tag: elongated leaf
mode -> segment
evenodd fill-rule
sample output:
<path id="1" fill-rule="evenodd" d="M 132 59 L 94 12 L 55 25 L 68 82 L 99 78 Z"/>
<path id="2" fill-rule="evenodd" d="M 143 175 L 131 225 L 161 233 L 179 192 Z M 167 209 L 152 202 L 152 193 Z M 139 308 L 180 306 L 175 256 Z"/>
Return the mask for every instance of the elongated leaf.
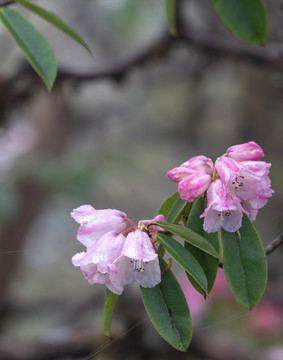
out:
<path id="1" fill-rule="evenodd" d="M 104 316 L 103 321 L 104 333 L 106 336 L 110 336 L 110 331 L 111 323 L 115 307 L 118 297 L 118 295 L 113 293 L 107 289 L 106 289 L 104 301 Z"/>
<path id="2" fill-rule="evenodd" d="M 144 288 L 140 287 L 143 302 L 146 310 L 157 332 L 173 347 L 181 351 L 186 351 L 192 338 L 192 326 L 189 309 L 184 295 L 179 284 L 170 269 L 162 277 L 161 283 L 152 288 Z M 162 258 L 159 258 L 161 269 L 163 271 L 167 264 Z"/>
<path id="3" fill-rule="evenodd" d="M 217 251 L 214 247 L 207 239 L 186 227 L 181 226 L 173 224 L 169 224 L 164 222 L 156 222 L 156 224 L 162 228 L 180 237 L 194 246 L 211 255 L 216 258 L 220 259 L 220 257 Z"/>
<path id="4" fill-rule="evenodd" d="M 157 213 L 160 214 L 164 215 L 164 216 L 166 219 L 171 209 L 177 200 L 178 198 L 179 200 L 179 194 L 177 190 L 176 192 L 171 195 L 171 196 L 166 199 L 160 207 Z"/>
<path id="5" fill-rule="evenodd" d="M 268 23 L 265 8 L 262 0 L 210 0 L 213 7 L 223 24 L 236 36 L 249 43 L 257 45 L 263 45 L 267 39 L 268 31 Z"/>
<path id="6" fill-rule="evenodd" d="M 181 217 L 182 216 L 186 217 L 188 214 L 192 205 L 192 203 L 188 203 L 180 198 L 178 191 L 174 193 L 170 196 L 170 197 L 165 200 L 159 209 L 157 213 L 160 214 L 164 215 L 168 222 L 173 223 L 177 223 L 178 221 Z"/>
<path id="7" fill-rule="evenodd" d="M 33 12 L 56 27 L 73 39 L 85 48 L 90 52 L 91 52 L 88 46 L 81 36 L 79 35 L 71 28 L 65 23 L 55 14 L 29 1 L 23 0 L 16 0 L 14 1 L 18 3 L 29 10 Z"/>
<path id="8" fill-rule="evenodd" d="M 166 10 L 167 20 L 169 32 L 172 36 L 176 36 L 177 35 L 176 20 L 176 0 L 166 0 Z"/>
<path id="9" fill-rule="evenodd" d="M 181 217 L 184 210 L 188 203 L 180 198 L 181 197 L 178 197 L 170 210 L 167 216 L 167 221 L 170 223 L 177 223 L 178 221 Z"/>
<path id="10" fill-rule="evenodd" d="M 184 248 L 181 244 L 171 237 L 161 233 L 158 236 L 158 240 L 164 247 L 170 256 L 175 259 L 178 263 L 190 276 L 198 285 L 202 290 L 207 295 L 207 279 L 205 274 L 202 268 L 198 262 L 190 252 Z"/>
<path id="11" fill-rule="evenodd" d="M 200 218 L 200 216 L 203 212 L 205 207 L 205 200 L 202 196 L 195 200 L 187 221 L 187 227 L 200 235 L 204 237 L 213 245 L 215 249 L 219 252 L 218 233 L 214 233 L 210 234 L 206 233 L 203 229 L 203 218 Z M 202 267 L 207 278 L 208 285 L 207 292 L 210 292 L 214 284 L 218 268 L 218 259 L 202 251 L 198 248 L 194 246 L 187 242 L 185 242 L 184 247 L 190 251 L 191 253 L 197 260 Z M 187 274 L 189 279 L 195 288 L 205 296 L 207 295 L 203 291 L 189 274 Z"/>
<path id="12" fill-rule="evenodd" d="M 240 236 L 236 233 L 229 233 L 222 230 L 223 261 L 224 273 L 228 283 L 237 301 L 246 307 L 251 309 L 258 303 L 264 292 L 267 280 L 267 268 L 266 257 L 262 242 L 255 229 L 246 214 L 244 214 L 242 226 L 239 232 Z"/>
<path id="13" fill-rule="evenodd" d="M 12 9 L 4 7 L 0 9 L 0 19 L 21 50 L 25 55 L 34 69 L 45 83 L 49 91 L 50 91 L 56 78 L 57 68 L 56 60 L 53 51 L 46 40 L 38 30 L 21 15 Z"/>

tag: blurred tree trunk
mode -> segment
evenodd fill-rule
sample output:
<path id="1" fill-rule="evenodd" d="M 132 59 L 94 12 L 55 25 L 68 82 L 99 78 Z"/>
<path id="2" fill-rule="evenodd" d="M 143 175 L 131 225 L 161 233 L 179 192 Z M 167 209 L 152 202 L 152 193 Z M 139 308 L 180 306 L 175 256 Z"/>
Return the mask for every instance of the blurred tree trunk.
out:
<path id="1" fill-rule="evenodd" d="M 0 257 L 2 252 L 10 252 L 1 257 L 0 266 L 0 308 L 3 306 L 6 290 L 15 271 L 21 255 L 21 250 L 30 227 L 48 196 L 48 193 L 42 184 L 38 183 L 35 179 L 29 177 L 19 180 L 16 186 L 18 194 L 18 204 L 17 215 L 0 226 Z M 60 155 L 64 149 L 70 134 L 70 125 L 68 112 L 61 88 L 57 86 L 50 95 L 45 92 L 41 92 L 33 99 L 31 111 L 31 117 L 38 131 L 38 146 L 33 150 L 36 154 L 47 155 L 53 157 Z M 42 170 L 39 167 L 38 171 Z"/>

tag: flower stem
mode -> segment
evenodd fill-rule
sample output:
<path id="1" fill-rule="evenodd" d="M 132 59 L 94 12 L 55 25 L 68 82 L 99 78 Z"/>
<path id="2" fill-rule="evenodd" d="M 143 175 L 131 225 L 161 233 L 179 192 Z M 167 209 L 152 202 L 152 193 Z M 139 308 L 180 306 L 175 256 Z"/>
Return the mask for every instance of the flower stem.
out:
<path id="1" fill-rule="evenodd" d="M 128 218 L 125 218 L 125 220 L 127 220 L 136 230 L 137 228 L 137 227 L 135 223 Z"/>

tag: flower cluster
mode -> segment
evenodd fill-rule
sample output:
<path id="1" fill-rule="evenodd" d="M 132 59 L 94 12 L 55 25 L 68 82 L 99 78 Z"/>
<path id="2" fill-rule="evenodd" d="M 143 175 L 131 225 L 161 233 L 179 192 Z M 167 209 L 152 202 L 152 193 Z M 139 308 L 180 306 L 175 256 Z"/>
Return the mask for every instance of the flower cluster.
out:
<path id="1" fill-rule="evenodd" d="M 77 254 L 73 256 L 72 261 L 74 266 L 79 266 L 83 274 L 90 284 L 98 283 L 106 285 L 109 290 L 119 295 L 122 293 L 125 285 L 135 282 L 144 287 L 153 287 L 161 281 L 161 275 L 157 253 L 147 232 L 143 231 L 149 223 L 159 220 L 164 221 L 164 217 L 160 215 L 152 220 L 140 221 L 137 228 L 126 216 L 126 214 L 118 210 L 110 209 L 96 210 L 90 205 L 84 205 L 72 211 L 71 215 L 80 225 L 77 235 L 77 239 L 86 247 L 86 251 Z M 126 229 L 128 220 L 135 228 Z"/>
<path id="2" fill-rule="evenodd" d="M 214 165 L 211 159 L 201 155 L 191 158 L 180 166 L 167 172 L 167 176 L 173 181 L 178 183 L 178 190 L 181 198 L 191 203 L 196 198 L 207 191 L 207 206 L 201 217 L 204 217 L 204 230 L 209 233 L 215 232 L 221 228 L 229 232 L 236 232 L 241 226 L 243 213 L 247 214 L 252 222 L 254 221 L 260 208 L 264 206 L 273 193 L 268 175 L 271 164 L 261 161 L 264 154 L 260 146 L 252 141 L 247 143 L 236 145 L 227 149 L 226 153 L 218 158 Z"/>

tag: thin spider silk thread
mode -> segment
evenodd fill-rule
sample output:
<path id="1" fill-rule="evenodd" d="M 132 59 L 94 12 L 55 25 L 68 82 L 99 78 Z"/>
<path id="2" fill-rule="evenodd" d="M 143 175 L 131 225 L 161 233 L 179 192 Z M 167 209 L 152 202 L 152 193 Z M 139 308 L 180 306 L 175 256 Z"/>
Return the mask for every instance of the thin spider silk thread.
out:
<path id="1" fill-rule="evenodd" d="M 129 329 L 124 332 L 114 339 L 108 340 L 107 341 L 81 360 L 89 360 L 93 358 L 124 336 L 128 334 L 147 320 L 148 320 L 148 316 L 142 320 L 138 322 Z M 240 312 L 230 316 L 222 320 L 213 323 L 197 330 L 200 331 L 198 332 L 207 330 L 216 326 L 230 322 L 236 320 L 249 314 L 249 310 L 244 310 Z M 46 247 L 44 248 L 35 248 L 20 250 L 14 250 L 0 251 L 0 255 L 3 254 L 10 254 L 23 253 L 37 251 L 44 251 L 54 249 L 54 247 Z M 68 247 L 72 244 L 57 245 L 56 247 L 65 248 L 63 247 Z"/>
<path id="2" fill-rule="evenodd" d="M 85 357 L 79 360 L 90 360 L 92 359 L 115 342 L 124 336 L 128 334 L 147 320 L 149 319 L 148 315 L 147 317 L 140 321 L 134 325 L 129 329 L 121 334 L 116 338 L 112 340 L 107 341 L 89 354 Z M 203 331 L 205 331 L 214 327 L 220 325 L 234 321 L 247 315 L 251 312 L 247 310 L 242 310 L 244 311 L 239 312 L 228 317 L 222 320 L 215 322 L 214 323 L 198 329 L 198 332 Z"/>

